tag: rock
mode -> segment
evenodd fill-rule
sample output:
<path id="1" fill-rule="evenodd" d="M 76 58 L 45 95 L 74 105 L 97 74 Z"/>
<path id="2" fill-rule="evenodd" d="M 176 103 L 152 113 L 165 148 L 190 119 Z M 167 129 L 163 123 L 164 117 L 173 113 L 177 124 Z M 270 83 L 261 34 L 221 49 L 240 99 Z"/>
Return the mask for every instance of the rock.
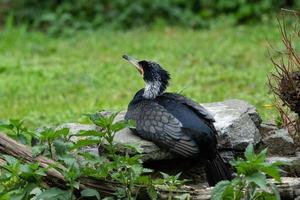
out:
<path id="1" fill-rule="evenodd" d="M 258 128 L 261 122 L 261 119 L 259 115 L 256 111 L 255 107 L 244 101 L 240 100 L 227 100 L 222 102 L 203 104 L 204 107 L 212 113 L 216 121 L 214 125 L 219 133 L 219 148 L 229 148 L 235 150 L 244 150 L 250 142 L 251 143 L 256 144 L 260 142 L 261 136 Z"/>
<path id="2" fill-rule="evenodd" d="M 216 120 L 215 125 L 216 128 L 219 133 L 219 147 L 225 149 L 229 149 L 241 151 L 244 150 L 249 143 L 257 144 L 261 138 L 258 128 L 261 120 L 255 109 L 255 107 L 244 101 L 240 100 L 228 100 L 223 102 L 211 103 L 204 104 L 202 105 L 210 111 Z M 161 149 L 151 142 L 144 140 L 137 136 L 128 129 L 124 129 L 117 133 L 116 133 L 114 141 L 116 145 L 123 146 L 127 144 L 137 145 L 141 147 L 145 155 L 143 160 L 161 160 L 175 157 L 170 153 Z M 69 127 L 72 133 L 82 130 L 97 130 L 96 125 L 87 125 L 72 123 L 61 125 L 61 127 Z M 116 118 L 116 121 L 124 119 L 125 111 L 120 113 Z M 227 159 L 228 154 L 224 154 Z"/>
<path id="3" fill-rule="evenodd" d="M 219 134 L 219 148 L 238 150 L 244 150 L 250 142 L 251 143 L 256 144 L 260 142 L 261 136 L 258 128 L 260 124 L 261 119 L 258 113 L 256 112 L 255 107 L 244 101 L 240 100 L 229 100 L 222 102 L 202 104 L 205 108 L 211 112 L 214 117 L 216 121 L 214 124 Z M 117 134 L 116 141 L 117 143 L 125 141 L 133 142 L 138 144 L 140 141 L 135 142 L 136 138 L 129 138 L 132 134 L 130 130 L 124 129 L 121 134 Z M 122 120 L 126 112 L 122 112 L 117 118 L 117 120 Z M 149 145 L 149 143 L 146 144 Z"/>
<path id="4" fill-rule="evenodd" d="M 283 176 L 300 177 L 300 152 L 296 152 L 294 156 L 273 156 L 267 157 L 267 161 L 271 163 L 278 161 L 284 162 L 288 163 L 288 165 L 282 166 L 283 172 Z"/>
<path id="5" fill-rule="evenodd" d="M 260 125 L 260 126 L 259 130 L 261 135 L 263 138 L 268 136 L 273 132 L 276 130 L 278 130 L 278 128 L 274 123 L 270 122 L 262 122 Z"/>
<path id="6" fill-rule="evenodd" d="M 286 129 L 277 129 L 279 130 L 275 130 L 267 136 L 262 140 L 263 144 L 263 146 L 268 147 L 268 151 L 270 155 L 282 155 L 280 156 L 289 155 L 293 155 L 295 152 L 295 145 L 293 140 Z"/>

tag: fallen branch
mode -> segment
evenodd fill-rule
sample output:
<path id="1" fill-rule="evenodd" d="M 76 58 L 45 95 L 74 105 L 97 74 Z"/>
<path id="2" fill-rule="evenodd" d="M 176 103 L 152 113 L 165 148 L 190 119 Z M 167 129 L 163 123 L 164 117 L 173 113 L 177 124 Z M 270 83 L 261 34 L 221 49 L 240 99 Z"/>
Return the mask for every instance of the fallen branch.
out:
<path id="1" fill-rule="evenodd" d="M 56 165 L 60 170 L 66 170 L 65 167 L 50 159 L 43 156 L 33 157 L 31 148 L 19 143 L 0 132 L 0 155 L 5 154 L 10 155 L 25 162 L 39 162 L 41 167 L 48 168 L 52 165 Z M 87 188 L 91 188 L 97 190 L 103 196 L 107 196 L 112 195 L 116 190 L 116 188 L 121 186 L 120 184 L 112 181 L 101 180 L 97 180 L 89 177 L 82 177 L 79 179 L 80 185 L 80 190 Z M 281 183 L 276 183 L 282 199 L 294 199 L 298 196 L 300 196 L 300 178 L 296 178 L 284 177 Z M 190 199 L 197 200 L 210 200 L 212 187 L 204 188 L 197 188 L 190 186 L 183 186 L 180 190 L 176 192 L 178 195 L 187 193 L 190 194 Z M 65 188 L 66 182 L 63 175 L 59 171 L 52 168 L 46 172 L 47 176 L 44 177 L 44 180 L 47 185 L 56 187 Z M 168 191 L 162 189 L 158 189 L 160 193 L 161 199 L 167 199 Z M 138 192 L 138 188 L 142 191 L 146 189 L 144 186 L 136 186 Z M 6 162 L 0 158 L 0 166 Z M 274 182 L 272 179 L 268 181 Z"/>
<path id="2" fill-rule="evenodd" d="M 62 171 L 68 170 L 64 166 L 58 163 L 51 159 L 41 156 L 33 157 L 31 147 L 23 145 L 12 139 L 3 133 L 0 133 L 0 154 L 6 154 L 28 163 L 33 163 L 37 162 L 41 164 L 39 165 L 44 168 L 50 168 L 46 172 L 47 176 L 44 177 L 44 181 L 47 185 L 56 187 L 65 188 L 67 183 L 62 173 L 55 169 L 50 167 L 54 165 Z M 115 190 L 118 184 L 106 181 L 96 181 L 90 178 L 80 178 L 80 189 L 91 188 L 98 190 L 101 194 L 111 195 Z M 4 164 L 4 160 L 0 158 L 0 165 Z"/>

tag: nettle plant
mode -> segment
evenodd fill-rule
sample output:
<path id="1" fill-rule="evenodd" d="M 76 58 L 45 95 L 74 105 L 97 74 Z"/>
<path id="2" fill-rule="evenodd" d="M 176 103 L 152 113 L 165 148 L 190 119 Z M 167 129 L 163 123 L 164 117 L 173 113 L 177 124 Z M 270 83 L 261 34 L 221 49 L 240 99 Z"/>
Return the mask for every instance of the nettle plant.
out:
<path id="1" fill-rule="evenodd" d="M 137 199 L 140 190 L 145 190 L 151 199 L 158 199 L 158 189 L 168 191 L 167 199 L 190 199 L 189 194 L 178 195 L 177 190 L 188 180 L 180 180 L 180 173 L 176 175 L 169 175 L 161 172 L 162 178 L 153 179 L 150 174 L 152 170 L 143 167 L 141 150 L 133 146 L 126 146 L 126 153 L 120 153 L 113 141 L 115 134 L 120 130 L 126 127 L 131 127 L 135 124 L 125 120 L 115 122 L 116 113 L 105 115 L 99 113 L 87 115 L 94 124 L 100 127 L 100 131 L 82 131 L 76 134 L 71 134 L 67 128 L 54 129 L 54 128 L 44 128 L 34 132 L 30 131 L 24 127 L 23 122 L 19 120 L 11 120 L 4 122 L 0 122 L 0 129 L 5 131 L 9 136 L 22 143 L 31 146 L 33 156 L 43 155 L 57 162 L 47 168 L 40 167 L 40 163 L 26 163 L 11 156 L 7 155 L 0 155 L 5 162 L 4 164 L 0 162 L 0 200 L 7 200 L 11 199 L 18 200 L 70 200 L 91 198 L 92 199 L 101 199 L 99 192 L 91 188 L 87 188 L 80 191 L 80 177 L 89 177 L 95 179 L 116 182 L 118 186 L 114 194 L 110 197 L 105 197 L 106 200 L 113 199 Z M 279 199 L 279 195 L 275 185 L 266 181 L 267 176 L 273 177 L 276 181 L 280 181 L 279 165 L 286 164 L 281 162 L 269 163 L 265 161 L 267 150 L 266 148 L 258 154 L 254 153 L 253 145 L 249 145 L 245 152 L 245 159 L 237 159 L 231 163 L 237 172 L 237 176 L 231 181 L 222 181 L 217 184 L 213 190 L 212 195 L 212 199 L 231 199 L 235 200 L 244 199 Z M 51 187 L 42 181 L 49 169 L 55 169 L 61 172 L 67 182 L 64 188 Z M 83 148 L 94 144 L 103 150 L 101 154 L 85 151 L 84 152 Z"/>
<path id="2" fill-rule="evenodd" d="M 115 122 L 115 119 L 118 113 L 105 114 L 97 113 L 95 114 L 86 114 L 92 122 L 100 128 L 100 131 L 88 130 L 73 134 L 66 128 L 52 128 L 46 127 L 33 132 L 28 130 L 23 126 L 23 122 L 19 120 L 11 120 L 0 123 L 0 129 L 4 131 L 15 140 L 32 147 L 32 153 L 34 157 L 42 155 L 52 159 L 57 162 L 46 169 L 41 167 L 39 163 L 25 163 L 15 158 L 8 155 L 0 155 L 7 162 L 4 164 L 0 164 L 0 200 L 12 199 L 57 200 L 64 200 L 83 199 L 88 198 L 97 199 L 101 198 L 99 192 L 91 188 L 80 191 L 80 177 L 88 177 L 100 180 L 106 180 L 115 182 L 119 185 L 112 197 L 107 197 L 103 199 L 136 199 L 140 188 L 146 191 L 151 199 L 158 199 L 158 193 L 156 188 L 162 186 L 166 187 L 169 192 L 169 199 L 171 199 L 175 190 L 186 181 L 179 181 L 179 175 L 175 176 L 170 176 L 163 174 L 163 179 L 154 179 L 150 177 L 151 170 L 143 167 L 141 149 L 134 146 L 126 146 L 126 153 L 120 153 L 113 141 L 115 135 L 118 131 L 127 127 L 134 127 L 134 122 L 122 120 Z M 43 178 L 49 168 L 60 171 L 67 183 L 63 189 L 55 187 L 50 187 L 43 182 Z M 93 152 L 83 151 L 83 147 L 95 145 L 104 150 L 100 155 Z"/>
<path id="3" fill-rule="evenodd" d="M 30 131 L 24 126 L 24 122 L 23 120 L 15 119 L 11 119 L 7 121 L 0 121 L 0 129 L 6 130 L 6 134 L 12 138 L 18 141 L 23 144 L 26 144 L 31 146 L 32 140 L 34 136 L 34 133 Z"/>
<path id="4" fill-rule="evenodd" d="M 236 169 L 237 175 L 232 181 L 222 181 L 217 184 L 214 188 L 212 192 L 212 200 L 221 200 L 225 199 L 236 200 L 244 199 L 253 200 L 275 200 L 280 199 L 279 193 L 276 187 L 273 183 L 267 181 L 267 176 L 273 177 L 275 181 L 280 182 L 281 178 L 279 165 L 286 165 L 286 163 L 277 161 L 279 162 L 270 163 L 266 162 L 267 149 L 262 150 L 259 154 L 255 154 L 253 145 L 251 143 L 246 149 L 244 153 L 245 159 L 240 158 L 230 163 Z"/>

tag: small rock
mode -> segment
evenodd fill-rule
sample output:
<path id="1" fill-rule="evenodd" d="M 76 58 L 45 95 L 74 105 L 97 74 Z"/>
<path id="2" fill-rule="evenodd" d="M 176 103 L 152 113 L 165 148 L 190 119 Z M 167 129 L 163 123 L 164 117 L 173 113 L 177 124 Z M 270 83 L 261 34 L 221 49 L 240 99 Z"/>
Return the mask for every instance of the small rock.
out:
<path id="1" fill-rule="evenodd" d="M 277 129 L 279 130 L 274 130 L 270 135 L 264 138 L 263 139 L 263 146 L 268 147 L 268 151 L 270 155 L 282 155 L 280 156 L 289 155 L 293 155 L 295 152 L 295 145 L 293 140 L 289 135 L 288 131 L 285 129 Z"/>
<path id="2" fill-rule="evenodd" d="M 259 130 L 261 134 L 262 137 L 266 137 L 270 135 L 270 133 L 275 132 L 273 131 L 278 130 L 278 127 L 274 124 L 270 122 L 271 123 L 265 122 L 264 122 L 260 124 L 260 126 Z"/>

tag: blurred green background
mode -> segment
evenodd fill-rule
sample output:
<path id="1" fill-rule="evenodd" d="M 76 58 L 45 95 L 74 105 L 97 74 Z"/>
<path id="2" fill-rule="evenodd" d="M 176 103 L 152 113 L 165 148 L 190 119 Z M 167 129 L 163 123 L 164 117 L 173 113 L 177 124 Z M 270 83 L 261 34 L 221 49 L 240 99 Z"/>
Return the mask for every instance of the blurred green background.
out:
<path id="1" fill-rule="evenodd" d="M 276 113 L 272 105 L 272 95 L 268 93 L 267 76 L 272 70 L 272 65 L 268 54 L 269 44 L 280 48 L 281 41 L 276 19 L 281 8 L 300 10 L 300 1 L 292 0 L 178 0 L 142 0 L 138 1 L 128 0 L 103 1 L 67 0 L 0 0 L 0 119 L 17 118 L 25 119 L 28 124 L 37 125 L 81 120 L 81 114 L 104 109 L 124 110 L 137 90 L 144 86 L 143 80 L 133 68 L 120 58 L 125 52 L 139 59 L 147 59 L 159 62 L 171 73 L 172 80 L 169 91 L 179 92 L 200 102 L 210 102 L 233 98 L 245 99 L 256 106 L 265 120 L 276 118 Z"/>

